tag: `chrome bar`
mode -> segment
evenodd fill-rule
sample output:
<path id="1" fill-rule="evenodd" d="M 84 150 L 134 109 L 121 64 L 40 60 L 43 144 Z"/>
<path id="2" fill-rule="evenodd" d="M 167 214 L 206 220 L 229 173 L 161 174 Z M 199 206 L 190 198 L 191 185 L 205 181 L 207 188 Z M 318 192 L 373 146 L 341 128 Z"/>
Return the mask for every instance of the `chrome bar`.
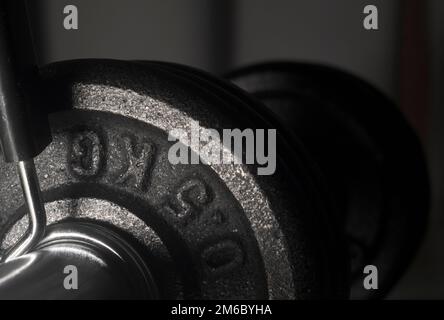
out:
<path id="1" fill-rule="evenodd" d="M 36 245 L 41 240 L 45 233 L 46 223 L 46 214 L 41 195 L 40 187 L 33 159 L 29 160 L 18 162 L 18 172 L 20 179 L 24 198 L 28 209 L 29 223 L 29 228 L 27 234 L 11 249 L 6 254 L 3 260 L 3 263 L 9 261 L 26 253 Z"/>

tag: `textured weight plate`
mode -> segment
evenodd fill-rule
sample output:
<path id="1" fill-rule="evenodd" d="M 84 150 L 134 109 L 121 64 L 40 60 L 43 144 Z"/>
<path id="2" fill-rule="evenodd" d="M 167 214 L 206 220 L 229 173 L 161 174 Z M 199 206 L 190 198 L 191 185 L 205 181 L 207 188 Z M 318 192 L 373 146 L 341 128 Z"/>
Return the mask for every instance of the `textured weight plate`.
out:
<path id="1" fill-rule="evenodd" d="M 343 221 L 350 248 L 353 283 L 351 297 L 356 299 L 382 297 L 400 277 L 416 251 L 424 233 L 427 219 L 429 190 L 425 162 L 419 141 L 403 116 L 390 101 L 379 92 L 364 82 L 346 73 L 327 67 L 306 64 L 288 63 L 271 63 L 246 68 L 228 76 L 236 84 L 255 95 L 275 113 L 288 128 L 292 128 L 317 162 L 329 186 L 332 202 L 336 209 L 338 220 Z M 363 267 L 370 264 L 377 265 L 379 272 L 379 290 L 365 290 L 363 286 Z"/>
<path id="2" fill-rule="evenodd" d="M 338 232 L 340 224 L 328 214 L 333 209 L 327 204 L 326 197 L 326 187 L 317 167 L 313 163 L 313 159 L 307 155 L 305 149 L 293 132 L 281 124 L 276 115 L 258 101 L 251 95 L 231 83 L 215 77 L 206 72 L 186 66 L 172 63 L 158 62 L 163 67 L 177 74 L 181 74 L 188 79 L 195 78 L 204 86 L 206 90 L 214 91 L 222 89 L 233 99 L 233 103 L 243 105 L 246 110 L 250 113 L 256 113 L 272 122 L 277 131 L 289 141 L 291 149 L 296 150 L 298 158 L 291 160 L 291 155 L 284 153 L 278 153 L 279 156 L 284 157 L 291 161 L 295 169 L 305 172 L 314 188 L 318 198 L 315 203 L 316 209 L 316 216 L 320 215 L 317 224 L 323 239 L 323 247 L 320 251 L 329 267 L 324 270 L 323 276 L 326 289 L 326 292 L 332 292 L 326 297 L 331 298 L 345 298 L 349 296 L 350 274 L 348 259 L 348 254 L 346 248 L 346 240 L 342 232 Z M 289 232 L 298 232 L 297 228 Z M 296 161 L 301 162 L 301 165 L 296 165 Z M 257 109 L 251 109 L 252 106 Z"/>
<path id="3" fill-rule="evenodd" d="M 54 65 L 46 70 L 48 102 L 55 113 L 50 118 L 55 141 L 36 159 L 38 172 L 47 206 L 54 215 L 100 220 L 126 227 L 125 232 L 134 233 L 128 222 L 135 220 L 138 232 L 151 232 L 159 245 L 148 247 L 150 256 L 166 256 L 156 250 L 166 250 L 179 280 L 182 292 L 168 298 L 297 298 L 336 297 L 340 294 L 329 284 L 326 271 L 331 267 L 326 257 L 327 241 L 319 224 L 318 204 L 319 198 L 302 164 L 303 151 L 291 149 L 285 137 L 278 134 L 278 150 L 287 156 L 288 161 L 278 161 L 276 174 L 272 176 L 256 176 L 257 165 L 171 165 L 167 159 L 167 152 L 172 142 L 167 141 L 168 131 L 179 128 L 188 130 L 192 120 L 200 121 L 200 126 L 220 130 L 224 128 L 273 128 L 272 124 L 251 111 L 259 107 L 251 105 L 247 108 L 228 96 L 224 90 L 208 90 L 201 81 L 177 75 L 159 66 L 109 61 L 80 61 Z M 5 239 L 15 237 L 6 232 L 24 213 L 17 177 L 11 165 L 0 163 L 0 177 L 1 229 Z M 85 203 L 92 207 L 93 215 L 80 208 Z M 107 210 L 116 206 L 111 218 L 104 219 Z M 152 272 L 157 281 L 164 281 L 164 276 Z M 133 234 L 138 239 L 144 239 L 147 235 Z M 162 264 L 154 269 L 162 274 Z M 148 228 L 141 227 L 138 221 L 143 221 Z M 15 226 L 16 233 L 24 229 Z M 63 209 L 70 212 L 60 214 Z"/>

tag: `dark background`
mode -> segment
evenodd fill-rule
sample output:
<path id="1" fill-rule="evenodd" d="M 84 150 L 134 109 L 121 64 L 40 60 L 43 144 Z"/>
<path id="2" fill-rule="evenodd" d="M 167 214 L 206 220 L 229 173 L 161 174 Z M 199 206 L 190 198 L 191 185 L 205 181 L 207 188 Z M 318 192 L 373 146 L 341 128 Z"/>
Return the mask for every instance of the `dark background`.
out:
<path id="1" fill-rule="evenodd" d="M 441 21 L 444 16 L 444 1 L 434 0 L 186 0 L 32 0 L 30 6 L 40 64 L 69 59 L 90 58 L 105 58 L 172 61 L 194 66 L 221 74 L 243 65 L 271 59 L 300 60 L 330 64 L 348 70 L 375 85 L 398 103 L 422 137 L 429 163 L 433 192 L 432 210 L 428 234 L 416 259 L 402 280 L 388 297 L 393 298 L 444 298 L 444 217 L 443 212 L 444 164 L 444 110 L 442 106 L 444 102 L 444 25 Z M 75 4 L 79 10 L 79 30 L 66 31 L 63 27 L 63 7 L 69 4 Z M 363 9 L 369 3 L 379 8 L 379 31 L 368 31 L 363 28 Z"/>

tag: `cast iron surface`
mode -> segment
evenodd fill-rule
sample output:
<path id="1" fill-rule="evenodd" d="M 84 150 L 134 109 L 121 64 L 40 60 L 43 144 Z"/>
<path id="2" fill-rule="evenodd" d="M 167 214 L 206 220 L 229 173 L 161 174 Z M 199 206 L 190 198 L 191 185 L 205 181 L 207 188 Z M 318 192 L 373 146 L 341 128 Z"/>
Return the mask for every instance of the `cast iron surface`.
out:
<path id="1" fill-rule="evenodd" d="M 175 128 L 188 129 L 192 120 L 198 120 L 201 126 L 220 130 L 224 128 L 275 128 L 258 110 L 261 106 L 248 100 L 242 102 L 214 83 L 210 86 L 201 79 L 173 72 L 168 68 L 155 64 L 141 64 L 110 61 L 79 61 L 52 66 L 46 70 L 49 105 L 52 110 L 51 123 L 54 141 L 36 160 L 46 205 L 55 206 L 76 213 L 76 203 L 87 201 L 116 205 L 125 212 L 122 225 L 126 225 L 130 214 L 145 223 L 162 245 L 147 247 L 151 256 L 165 256 L 165 252 L 157 254 L 155 248 L 167 250 L 182 291 L 169 298 L 301 298 L 344 297 L 344 288 L 331 284 L 336 272 L 329 253 L 332 243 L 327 234 L 321 212 L 322 202 L 303 150 L 296 148 L 287 136 L 278 132 L 278 152 L 286 155 L 279 157 L 277 172 L 272 176 L 256 176 L 256 165 L 170 165 L 166 155 L 171 142 L 167 141 L 168 131 Z M 1 231 L 7 239 L 18 235 L 5 234 L 23 214 L 23 206 L 17 179 L 11 166 L 2 162 L 0 168 Z M 103 210 L 96 209 L 94 214 L 84 214 L 90 219 L 103 220 Z M 127 228 L 127 232 L 143 245 L 143 236 Z M 159 282 L 166 277 L 157 277 L 154 266 L 153 277 Z M 156 283 L 160 291 L 164 283 Z M 162 274 L 162 264 L 156 268 Z M 136 228 L 142 233 L 146 228 Z M 53 210 L 56 216 L 60 210 Z"/>
<path id="2" fill-rule="evenodd" d="M 378 91 L 359 79 L 344 72 L 328 67 L 299 63 L 271 63 L 244 68 L 228 76 L 233 82 L 257 97 L 273 111 L 287 127 L 293 129 L 318 164 L 329 186 L 332 202 L 336 209 L 336 217 L 344 225 L 349 243 L 353 281 L 351 298 L 382 298 L 400 277 L 414 255 L 423 236 L 427 222 L 429 187 L 426 167 L 420 142 L 397 107 Z M 365 290 L 363 286 L 363 267 L 372 263 L 379 268 L 379 290 Z"/>

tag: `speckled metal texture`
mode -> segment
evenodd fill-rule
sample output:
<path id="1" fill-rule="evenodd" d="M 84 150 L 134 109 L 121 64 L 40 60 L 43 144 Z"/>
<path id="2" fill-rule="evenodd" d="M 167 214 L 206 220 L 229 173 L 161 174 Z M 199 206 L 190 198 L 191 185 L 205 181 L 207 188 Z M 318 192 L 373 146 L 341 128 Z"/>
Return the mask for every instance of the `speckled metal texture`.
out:
<path id="1" fill-rule="evenodd" d="M 184 298 L 267 298 L 278 299 L 335 297 L 344 293 L 333 286 L 329 277 L 335 275 L 335 267 L 331 267 L 327 252 L 331 251 L 332 245 L 325 233 L 325 224 L 320 217 L 319 202 L 310 175 L 295 155 L 282 142 L 278 142 L 278 151 L 286 155 L 286 161 L 280 160 L 274 176 L 256 176 L 256 165 L 171 165 L 166 156 L 171 143 L 167 141 L 168 131 L 174 129 L 188 129 L 192 120 L 199 121 L 201 127 L 221 130 L 227 128 L 269 128 L 270 124 L 228 96 L 226 92 L 205 86 L 204 82 L 174 74 L 156 65 L 144 65 L 106 61 L 81 61 L 52 67 L 47 72 L 51 108 L 57 112 L 51 118 L 54 141 L 36 160 L 37 167 L 49 213 L 54 221 L 71 214 L 108 222 L 134 236 L 141 243 L 154 241 L 145 246 L 151 255 L 160 249 L 164 257 L 170 258 L 182 286 Z M 8 164 L 0 163 L 1 228 L 3 234 L 23 215 L 24 209 L 15 172 Z M 5 238 L 11 241 L 23 228 L 17 228 Z M 88 209 L 78 209 L 79 202 L 87 205 Z M 162 273 L 162 265 L 158 264 L 158 273 Z M 113 218 L 106 218 L 111 210 Z M 114 205 L 125 210 L 113 209 Z"/>

